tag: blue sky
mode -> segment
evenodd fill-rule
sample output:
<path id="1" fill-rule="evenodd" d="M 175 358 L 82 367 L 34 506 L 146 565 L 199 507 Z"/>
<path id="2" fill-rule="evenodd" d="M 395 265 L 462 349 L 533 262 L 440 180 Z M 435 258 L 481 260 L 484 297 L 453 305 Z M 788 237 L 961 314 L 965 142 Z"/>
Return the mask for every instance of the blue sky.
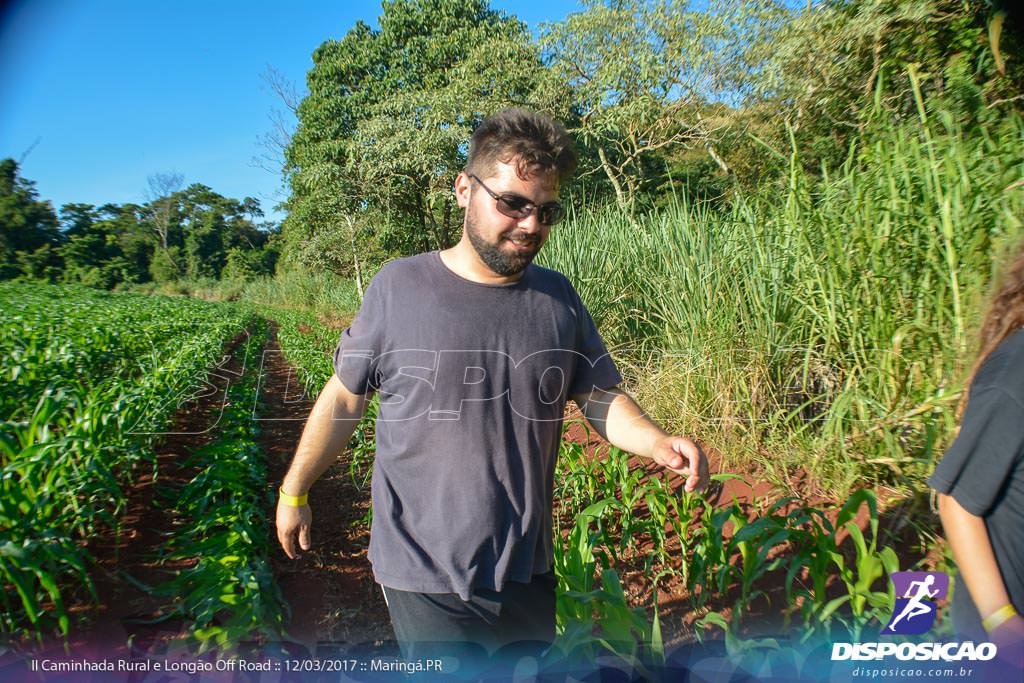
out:
<path id="1" fill-rule="evenodd" d="M 272 129 L 271 110 L 284 108 L 261 77 L 270 65 L 301 88 L 315 48 L 327 38 L 340 39 L 359 18 L 376 26 L 380 2 L 238 1 L 155 0 L 38 0 L 0 4 L 0 157 L 22 158 L 21 176 L 36 182 L 36 190 L 56 208 L 69 201 L 95 204 L 145 201 L 147 175 L 178 171 L 187 183 L 199 182 L 230 198 L 257 197 L 267 213 L 282 198 L 280 178 L 252 164 L 261 151 L 258 139 Z M 540 21 L 556 21 L 579 8 L 575 0 L 492 1 L 491 6 L 517 15 L 535 29 Z"/>

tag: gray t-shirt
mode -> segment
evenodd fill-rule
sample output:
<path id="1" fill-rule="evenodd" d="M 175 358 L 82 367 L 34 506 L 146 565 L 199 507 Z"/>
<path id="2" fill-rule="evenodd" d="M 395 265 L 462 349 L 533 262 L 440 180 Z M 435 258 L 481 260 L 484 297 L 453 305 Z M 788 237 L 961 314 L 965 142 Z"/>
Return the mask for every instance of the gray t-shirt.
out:
<path id="1" fill-rule="evenodd" d="M 927 482 L 935 490 L 952 496 L 966 511 L 984 519 L 999 569 L 1012 602 L 1019 611 L 1024 610 L 1024 330 L 1018 330 L 1009 336 L 985 361 L 972 383 L 959 434 Z M 982 637 L 981 619 L 962 580 L 958 580 L 954 596 L 954 624 L 959 632 Z"/>
<path id="2" fill-rule="evenodd" d="M 372 486 L 373 516 L 369 556 L 377 582 L 393 589 L 430 593 L 456 593 L 468 601 L 474 588 L 501 590 L 506 581 L 526 581 L 551 569 L 553 478 L 567 396 L 619 384 L 622 380 L 577 292 L 561 273 L 531 264 L 516 283 L 490 286 L 465 279 L 450 271 L 436 251 L 390 262 L 371 281 L 357 316 L 343 333 L 334 357 L 335 373 L 348 389 L 360 395 L 375 389 L 380 395 Z"/>

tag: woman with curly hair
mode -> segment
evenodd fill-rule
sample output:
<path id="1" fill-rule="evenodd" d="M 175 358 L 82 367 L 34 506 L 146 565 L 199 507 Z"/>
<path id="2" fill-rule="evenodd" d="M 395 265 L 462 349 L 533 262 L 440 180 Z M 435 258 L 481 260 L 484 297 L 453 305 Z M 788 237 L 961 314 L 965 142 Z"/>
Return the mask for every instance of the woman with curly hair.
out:
<path id="1" fill-rule="evenodd" d="M 1024 576 L 1024 248 L 1006 270 L 980 331 L 980 351 L 966 384 L 960 432 L 927 483 L 939 493 L 939 514 L 959 570 L 952 606 L 954 627 L 961 637 L 998 643 L 1001 655 L 1019 659 L 1024 636 Z"/>

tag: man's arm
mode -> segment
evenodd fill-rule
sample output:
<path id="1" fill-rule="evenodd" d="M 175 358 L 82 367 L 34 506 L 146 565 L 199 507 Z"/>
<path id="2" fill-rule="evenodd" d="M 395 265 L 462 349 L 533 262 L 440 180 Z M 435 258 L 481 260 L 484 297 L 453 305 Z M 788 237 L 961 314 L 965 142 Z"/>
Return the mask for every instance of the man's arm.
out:
<path id="1" fill-rule="evenodd" d="M 344 450 L 365 411 L 366 405 L 373 392 L 362 395 L 352 394 L 335 375 L 329 380 L 320 394 L 307 420 L 295 455 L 282 484 L 283 493 L 290 496 L 299 496 L 307 494 L 311 486 L 327 469 Z M 279 500 L 276 517 L 278 539 L 286 553 L 292 559 L 296 558 L 295 537 L 297 532 L 300 547 L 304 550 L 310 549 L 310 529 L 312 518 L 308 504 L 299 506 L 286 504 Z"/>
<path id="2" fill-rule="evenodd" d="M 709 481 L 707 460 L 699 446 L 687 437 L 669 435 L 648 417 L 629 394 L 616 387 L 609 389 L 594 389 L 590 392 L 571 395 L 588 421 L 602 437 L 618 448 L 651 459 L 670 470 L 687 475 L 685 490 L 689 492 L 703 488 Z"/>

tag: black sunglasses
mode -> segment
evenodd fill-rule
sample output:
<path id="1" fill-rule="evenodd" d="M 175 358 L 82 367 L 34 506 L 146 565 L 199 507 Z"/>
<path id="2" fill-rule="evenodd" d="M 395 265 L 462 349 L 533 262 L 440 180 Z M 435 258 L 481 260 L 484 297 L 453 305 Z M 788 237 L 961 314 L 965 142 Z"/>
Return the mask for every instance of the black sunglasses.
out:
<path id="1" fill-rule="evenodd" d="M 471 173 L 467 173 L 468 177 L 476 181 L 496 202 L 496 208 L 502 214 L 511 218 L 520 219 L 526 218 L 536 210 L 538 222 L 544 225 L 550 226 L 559 222 L 562 218 L 564 213 L 562 205 L 557 202 L 551 202 L 540 205 L 536 205 L 528 199 L 516 194 L 506 193 L 500 194 L 496 193 L 486 186 L 478 177 Z"/>

